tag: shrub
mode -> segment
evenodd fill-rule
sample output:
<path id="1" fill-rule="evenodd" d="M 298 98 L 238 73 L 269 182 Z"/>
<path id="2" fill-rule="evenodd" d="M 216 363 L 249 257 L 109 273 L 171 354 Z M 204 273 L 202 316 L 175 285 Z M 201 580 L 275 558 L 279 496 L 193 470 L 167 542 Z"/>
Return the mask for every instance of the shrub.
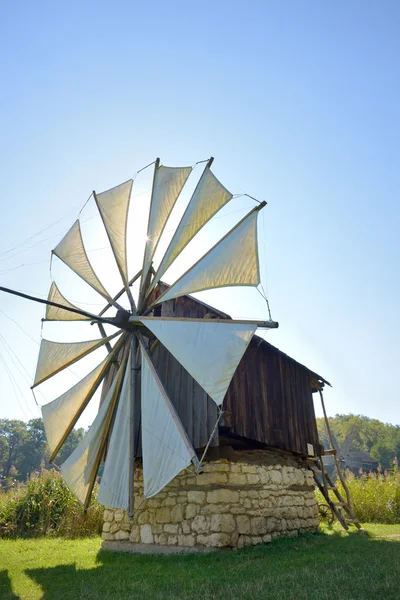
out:
<path id="1" fill-rule="evenodd" d="M 6 493 L 0 495 L 0 537 L 15 537 L 22 536 L 31 537 L 49 535 L 72 538 L 94 535 L 101 533 L 102 523 L 103 507 L 96 502 L 94 493 L 91 504 L 86 514 L 66 485 L 59 473 L 53 470 L 49 471 L 44 470 L 40 475 L 33 476 L 25 483 L 19 485 Z"/>
<path id="2" fill-rule="evenodd" d="M 400 523 L 400 473 L 397 469 L 391 472 L 363 473 L 357 478 L 350 472 L 346 472 L 346 481 L 355 513 L 360 522 L 382 523 L 391 524 Z M 343 497 L 347 498 L 341 484 L 338 480 L 336 484 Z M 321 494 L 318 490 L 317 495 L 317 503 L 326 503 Z"/>

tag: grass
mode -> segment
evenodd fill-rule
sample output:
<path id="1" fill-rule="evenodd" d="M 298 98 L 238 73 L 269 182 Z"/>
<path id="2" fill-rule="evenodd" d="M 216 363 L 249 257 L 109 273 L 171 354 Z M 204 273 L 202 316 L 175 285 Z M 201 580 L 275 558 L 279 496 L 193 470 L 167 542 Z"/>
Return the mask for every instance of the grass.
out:
<path id="1" fill-rule="evenodd" d="M 372 598 L 398 599 L 400 575 L 400 525 L 366 525 L 370 537 L 340 533 L 336 527 L 319 534 L 276 540 L 269 545 L 202 555 L 140 556 L 102 551 L 100 538 L 69 540 L 53 538 L 0 540 L 0 599 L 43 600 L 59 599 L 68 600 L 110 600 L 140 599 L 151 600 L 256 600 L 260 599 L 287 600 L 354 600 Z"/>

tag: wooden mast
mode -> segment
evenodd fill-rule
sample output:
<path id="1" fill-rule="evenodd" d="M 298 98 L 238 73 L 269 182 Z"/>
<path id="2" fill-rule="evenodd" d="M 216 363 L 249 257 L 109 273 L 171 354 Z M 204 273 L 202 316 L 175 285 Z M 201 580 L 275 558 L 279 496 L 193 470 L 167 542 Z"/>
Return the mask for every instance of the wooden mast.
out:
<path id="1" fill-rule="evenodd" d="M 138 302 L 138 309 L 140 310 L 142 305 L 145 292 L 145 286 L 147 277 L 147 273 L 144 272 L 146 252 L 146 247 L 143 258 L 142 275 L 140 285 L 139 295 Z M 155 184 L 156 180 L 157 170 L 160 165 L 160 158 L 156 158 L 155 163 L 152 186 L 152 190 L 151 195 L 148 221 L 147 228 L 147 235 L 149 235 L 149 230 L 151 215 L 152 206 L 154 195 Z"/>
<path id="2" fill-rule="evenodd" d="M 128 368 L 131 368 L 132 378 L 131 387 L 130 410 L 129 450 L 129 472 L 128 483 L 129 487 L 128 492 L 128 516 L 129 520 L 133 520 L 134 510 L 134 466 L 136 450 L 135 419 L 135 405 L 138 386 L 137 387 L 138 360 L 137 356 L 138 342 L 136 331 L 132 337 L 131 348 L 131 363 Z"/>

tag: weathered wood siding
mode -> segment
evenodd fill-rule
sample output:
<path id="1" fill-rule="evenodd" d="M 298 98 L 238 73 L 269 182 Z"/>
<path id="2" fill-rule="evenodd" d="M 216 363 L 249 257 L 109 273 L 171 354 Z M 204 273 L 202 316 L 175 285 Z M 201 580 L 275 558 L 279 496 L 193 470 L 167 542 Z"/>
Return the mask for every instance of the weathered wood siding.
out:
<path id="1" fill-rule="evenodd" d="M 314 411 L 311 384 L 312 373 L 306 368 L 258 337 L 254 337 L 237 369 L 227 393 L 223 406 L 224 414 L 223 426 L 225 432 L 282 449 L 307 454 L 307 444 L 318 445 L 318 436 Z M 216 405 L 187 372 L 163 346 L 157 343 L 152 353 L 153 359 L 171 399 L 195 448 L 201 448 L 206 444 L 215 424 L 217 416 Z M 182 297 L 162 304 L 162 316 L 202 318 L 206 315 L 220 317 L 225 315 L 188 297 Z M 218 435 L 216 435 L 212 445 L 218 445 Z"/>
<path id="2" fill-rule="evenodd" d="M 307 369 L 259 337 L 254 337 L 236 371 L 224 401 L 224 425 L 234 434 L 279 448 L 300 453 L 307 453 L 307 444 L 311 444 L 315 447 L 318 443 L 318 438 L 311 387 L 311 374 Z"/>

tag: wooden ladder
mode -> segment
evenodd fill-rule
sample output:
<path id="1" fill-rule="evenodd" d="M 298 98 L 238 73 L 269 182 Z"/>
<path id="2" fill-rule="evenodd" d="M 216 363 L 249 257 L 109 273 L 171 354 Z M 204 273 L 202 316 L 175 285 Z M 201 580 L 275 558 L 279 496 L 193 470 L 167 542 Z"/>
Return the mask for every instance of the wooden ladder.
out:
<path id="1" fill-rule="evenodd" d="M 350 495 L 346 482 L 340 469 L 337 458 L 337 453 L 335 449 L 329 449 L 324 451 L 323 455 L 333 455 L 334 457 L 337 475 L 341 482 L 345 493 L 345 499 L 342 495 L 325 469 L 322 456 L 314 457 L 308 457 L 308 464 L 314 475 L 314 479 L 326 502 L 329 506 L 335 516 L 345 530 L 349 530 L 349 525 L 354 525 L 357 529 L 362 530 L 361 524 L 355 515 L 352 507 Z"/>
<path id="2" fill-rule="evenodd" d="M 326 450 L 320 455 L 316 457 L 307 457 L 308 464 L 314 475 L 314 479 L 325 500 L 340 523 L 345 530 L 349 530 L 349 525 L 353 525 L 362 532 L 364 531 L 355 514 L 353 509 L 349 490 L 341 469 L 339 462 L 327 416 L 321 388 L 319 388 L 319 392 L 326 426 L 331 446 L 331 448 Z M 341 494 L 329 475 L 325 470 L 323 462 L 323 456 L 333 456 L 334 460 L 334 467 L 337 477 L 335 481 L 339 478 L 345 493 L 345 499 Z M 330 492 L 337 498 L 332 500 Z"/>

